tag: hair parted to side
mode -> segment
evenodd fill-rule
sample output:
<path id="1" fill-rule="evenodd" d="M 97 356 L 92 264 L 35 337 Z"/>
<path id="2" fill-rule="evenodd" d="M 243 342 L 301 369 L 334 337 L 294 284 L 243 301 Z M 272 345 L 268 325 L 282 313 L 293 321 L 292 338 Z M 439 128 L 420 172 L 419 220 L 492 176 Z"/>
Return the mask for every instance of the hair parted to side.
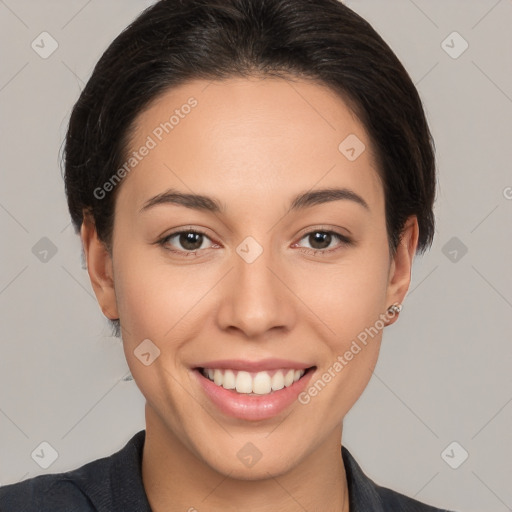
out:
<path id="1" fill-rule="evenodd" d="M 101 57 L 72 111 L 64 147 L 64 176 L 68 205 L 75 231 L 79 231 L 86 210 L 93 217 L 99 238 L 111 249 L 115 196 L 122 183 L 100 199 L 93 192 L 106 183 L 125 162 L 132 128 L 137 117 L 150 103 L 167 90 L 194 79 L 219 80 L 235 77 L 275 77 L 310 80 L 329 87 L 345 101 L 366 128 L 375 150 L 379 175 L 384 187 L 386 223 L 390 252 L 394 254 L 407 218 L 416 214 L 419 227 L 418 253 L 422 253 L 432 245 L 435 226 L 433 208 L 436 190 L 435 149 L 420 97 L 410 77 L 394 53 L 368 22 L 337 0 L 161 0 L 144 11 L 114 40 Z"/>

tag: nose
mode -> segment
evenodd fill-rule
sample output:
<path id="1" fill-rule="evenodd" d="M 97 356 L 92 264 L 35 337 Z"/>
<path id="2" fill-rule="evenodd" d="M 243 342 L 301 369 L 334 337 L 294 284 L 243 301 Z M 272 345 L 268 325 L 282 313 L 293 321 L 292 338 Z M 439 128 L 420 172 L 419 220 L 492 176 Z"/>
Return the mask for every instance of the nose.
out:
<path id="1" fill-rule="evenodd" d="M 285 332 L 291 330 L 297 317 L 295 298 L 290 288 L 286 283 L 290 280 L 283 267 L 271 255 L 269 250 L 264 250 L 251 264 L 236 253 L 233 254 L 233 268 L 226 277 L 227 281 L 223 289 L 217 320 L 220 328 L 224 330 L 236 330 L 241 332 L 248 338 L 252 339 L 265 337 L 266 333 L 271 330 L 277 331 L 281 330 Z"/>

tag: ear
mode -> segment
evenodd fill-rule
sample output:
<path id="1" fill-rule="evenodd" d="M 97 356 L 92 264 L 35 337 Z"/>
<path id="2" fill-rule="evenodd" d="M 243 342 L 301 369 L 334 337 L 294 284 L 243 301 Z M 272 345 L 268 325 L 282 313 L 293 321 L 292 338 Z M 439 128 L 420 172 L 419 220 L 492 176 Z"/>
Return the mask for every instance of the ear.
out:
<path id="1" fill-rule="evenodd" d="M 402 233 L 400 242 L 392 259 L 389 271 L 389 278 L 386 299 L 386 306 L 388 307 L 395 303 L 402 303 L 409 288 L 413 262 L 418 242 L 419 232 L 418 222 L 416 216 L 412 216 L 407 219 Z M 396 313 L 387 325 L 390 325 L 397 320 L 398 316 Z"/>
<path id="2" fill-rule="evenodd" d="M 118 313 L 114 286 L 112 258 L 105 245 L 98 237 L 93 217 L 90 213 L 84 211 L 83 220 L 81 228 L 80 235 L 86 259 L 88 273 L 97 299 L 101 309 L 104 315 L 111 320 L 118 319 Z"/>

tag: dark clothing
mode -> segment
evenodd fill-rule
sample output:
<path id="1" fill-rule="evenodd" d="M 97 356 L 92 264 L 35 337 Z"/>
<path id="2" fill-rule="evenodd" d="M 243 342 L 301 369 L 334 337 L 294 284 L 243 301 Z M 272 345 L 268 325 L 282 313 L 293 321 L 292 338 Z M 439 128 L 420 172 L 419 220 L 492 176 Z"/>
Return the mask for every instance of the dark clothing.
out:
<path id="1" fill-rule="evenodd" d="M 92 461 L 76 469 L 63 473 L 39 475 L 21 482 L 0 487 L 0 512 L 151 512 L 142 481 L 141 471 L 142 453 L 145 437 L 145 429 L 135 434 L 121 450 L 109 456 Z M 346 471 L 349 491 L 350 512 L 448 512 L 419 502 L 386 488 L 377 485 L 365 475 L 347 449 L 343 445 L 341 452 Z"/>

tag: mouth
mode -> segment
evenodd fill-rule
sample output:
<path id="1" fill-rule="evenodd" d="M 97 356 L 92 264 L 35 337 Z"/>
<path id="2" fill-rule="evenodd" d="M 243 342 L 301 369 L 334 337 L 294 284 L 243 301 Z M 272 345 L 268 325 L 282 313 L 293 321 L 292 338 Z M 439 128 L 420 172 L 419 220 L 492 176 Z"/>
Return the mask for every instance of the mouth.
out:
<path id="1" fill-rule="evenodd" d="M 299 395 L 306 387 L 313 376 L 316 366 L 308 366 L 298 363 L 284 362 L 276 360 L 269 364 L 265 363 L 251 364 L 233 361 L 209 363 L 193 368 L 193 374 L 206 399 L 222 414 L 242 420 L 251 421 L 268 420 L 283 413 L 296 402 Z"/>
<path id="2" fill-rule="evenodd" d="M 236 393 L 250 395 L 268 395 L 289 387 L 301 379 L 309 371 L 313 370 L 315 367 L 313 366 L 308 368 L 302 369 L 284 368 L 264 371 L 254 372 L 232 369 L 198 367 L 198 371 L 217 386 L 227 390 L 235 391 Z"/>

